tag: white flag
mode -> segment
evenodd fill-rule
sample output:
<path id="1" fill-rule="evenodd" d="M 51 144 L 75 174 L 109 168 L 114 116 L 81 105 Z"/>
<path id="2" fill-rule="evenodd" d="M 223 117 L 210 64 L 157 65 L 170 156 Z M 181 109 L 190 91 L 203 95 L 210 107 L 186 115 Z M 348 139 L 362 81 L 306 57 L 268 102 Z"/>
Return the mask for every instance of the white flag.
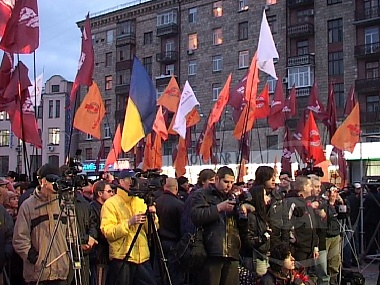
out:
<path id="1" fill-rule="evenodd" d="M 175 121 L 173 126 L 173 130 L 177 132 L 183 139 L 185 139 L 186 133 L 186 115 L 197 105 L 199 105 L 199 103 L 188 81 L 186 81 L 180 100 L 178 108 L 176 115 Z"/>
<path id="2" fill-rule="evenodd" d="M 265 10 L 264 9 L 261 25 L 259 39 L 257 53 L 258 68 L 263 71 L 277 80 L 278 79 L 275 71 L 273 59 L 276 58 L 278 59 L 279 57 L 273 38 L 266 16 Z"/>
<path id="3" fill-rule="evenodd" d="M 32 86 L 29 87 L 30 100 L 31 98 L 32 103 L 35 108 L 41 105 L 41 99 L 43 80 L 43 73 L 36 78 L 36 82 L 32 81 Z M 36 88 L 35 90 L 35 86 L 36 84 Z M 34 92 L 37 91 L 36 93 Z"/>

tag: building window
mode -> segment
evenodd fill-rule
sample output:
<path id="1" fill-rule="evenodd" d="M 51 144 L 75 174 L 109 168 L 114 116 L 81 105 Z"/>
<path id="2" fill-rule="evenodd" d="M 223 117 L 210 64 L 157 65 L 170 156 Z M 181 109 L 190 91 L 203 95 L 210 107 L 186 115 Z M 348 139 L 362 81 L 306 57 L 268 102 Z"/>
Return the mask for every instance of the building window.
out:
<path id="1" fill-rule="evenodd" d="M 143 65 L 147 72 L 150 77 L 152 76 L 152 57 L 146 57 L 144 58 L 143 59 Z"/>
<path id="2" fill-rule="evenodd" d="M 49 128 L 48 131 L 48 144 L 51 145 L 59 145 L 60 141 L 60 129 L 58 128 Z"/>
<path id="3" fill-rule="evenodd" d="M 108 52 L 110 53 L 106 53 L 105 56 L 105 65 L 106 67 L 110 67 L 112 64 L 112 52 Z"/>
<path id="4" fill-rule="evenodd" d="M 9 146 L 10 138 L 10 131 L 8 130 L 0 130 L 0 147 Z"/>
<path id="5" fill-rule="evenodd" d="M 0 156 L 0 176 L 1 176 L 5 177 L 7 172 L 8 172 L 9 168 L 9 156 Z"/>
<path id="6" fill-rule="evenodd" d="M 312 9 L 305 9 L 303 10 L 298 10 L 297 13 L 297 22 L 300 24 L 304 23 L 308 23 L 312 22 L 314 13 L 314 10 Z"/>
<path id="7" fill-rule="evenodd" d="M 294 84 L 296 88 L 298 88 L 308 87 L 312 86 L 314 77 L 313 70 L 310 66 L 301 66 L 297 67 L 292 67 L 288 69 L 288 89 L 291 89 Z"/>
<path id="8" fill-rule="evenodd" d="M 375 136 L 370 136 L 366 137 L 366 142 L 379 142 L 380 140 L 377 136 L 378 136 L 379 132 L 379 128 L 375 127 L 370 127 L 372 128 L 367 128 L 366 130 L 366 134 L 369 135 L 369 134 L 373 134 Z"/>
<path id="9" fill-rule="evenodd" d="M 174 40 L 170 40 L 165 43 L 165 48 L 166 52 L 176 51 L 175 50 L 175 45 Z"/>
<path id="10" fill-rule="evenodd" d="M 278 135 L 268 135 L 267 138 L 267 149 L 278 149 Z"/>
<path id="11" fill-rule="evenodd" d="M 216 17 L 220 17 L 224 14 L 223 13 L 222 1 L 217 1 L 213 3 L 213 16 Z"/>
<path id="12" fill-rule="evenodd" d="M 116 71 L 116 85 L 120 85 L 129 84 L 130 80 L 130 69 L 126 69 L 128 70 L 124 70 Z"/>
<path id="13" fill-rule="evenodd" d="M 93 159 L 92 152 L 92 148 L 85 148 L 85 159 L 87 160 L 91 160 Z"/>
<path id="14" fill-rule="evenodd" d="M 278 32 L 278 28 L 277 24 L 276 15 L 272 15 L 274 16 L 267 16 L 267 20 L 271 30 L 272 34 L 276 34 Z"/>
<path id="15" fill-rule="evenodd" d="M 328 21 L 328 41 L 329 43 L 333 43 L 342 42 L 343 40 L 343 22 L 342 18 L 337 19 Z"/>
<path id="16" fill-rule="evenodd" d="M 49 118 L 53 118 L 53 114 L 54 102 L 53 100 L 49 100 L 49 104 L 48 115 Z"/>
<path id="17" fill-rule="evenodd" d="M 277 3 L 277 0 L 266 0 L 266 5 L 273 5 Z"/>
<path id="18" fill-rule="evenodd" d="M 177 12 L 176 10 L 172 10 L 172 11 L 162 14 L 158 15 L 157 18 L 157 27 L 167 25 L 175 23 L 176 25 L 177 21 Z"/>
<path id="19" fill-rule="evenodd" d="M 247 40 L 248 38 L 248 22 L 246 21 L 247 22 L 243 22 L 239 23 L 238 30 L 238 40 Z"/>
<path id="20" fill-rule="evenodd" d="M 345 101 L 344 90 L 344 84 L 342 83 L 335 83 L 337 84 L 333 84 L 334 98 L 335 96 L 335 103 L 337 108 L 344 108 Z"/>
<path id="21" fill-rule="evenodd" d="M 112 75 L 109 75 L 105 77 L 105 90 L 111 90 L 112 88 Z"/>
<path id="22" fill-rule="evenodd" d="M 59 85 L 52 85 L 51 87 L 51 91 L 52 93 L 56 93 L 60 92 L 60 90 Z"/>
<path id="23" fill-rule="evenodd" d="M 144 33 L 144 45 L 148 45 L 153 43 L 153 32 L 152 31 Z"/>
<path id="24" fill-rule="evenodd" d="M 135 33 L 135 21 L 133 20 L 131 21 L 127 21 L 119 23 L 118 22 L 116 33 L 117 31 L 117 36 L 132 35 L 136 34 Z"/>
<path id="25" fill-rule="evenodd" d="M 341 3 L 342 3 L 342 0 L 327 0 L 327 4 L 330 5 Z"/>
<path id="26" fill-rule="evenodd" d="M 338 51 L 340 52 L 333 52 L 328 54 L 328 74 L 329 76 L 336 75 L 343 75 L 344 70 L 343 69 L 343 51 Z"/>
<path id="27" fill-rule="evenodd" d="M 112 100 L 110 99 L 105 99 L 104 102 L 105 106 L 106 114 L 110 114 L 111 112 L 111 108 Z"/>
<path id="28" fill-rule="evenodd" d="M 221 89 L 222 89 L 221 84 L 217 83 L 213 84 L 212 85 L 212 92 L 213 96 L 212 100 L 215 101 L 217 101 L 218 100 Z"/>
<path id="29" fill-rule="evenodd" d="M 9 120 L 9 115 L 6 111 L 2 111 L 1 113 L 0 111 L 0 121 L 7 120 Z"/>
<path id="30" fill-rule="evenodd" d="M 277 81 L 276 79 L 270 76 L 269 75 L 267 81 L 268 85 L 269 93 L 272 94 L 274 93 L 276 87 Z"/>
<path id="31" fill-rule="evenodd" d="M 191 50 L 196 50 L 198 48 L 197 33 L 193 33 L 195 34 L 189 34 L 188 37 L 188 49 Z"/>
<path id="32" fill-rule="evenodd" d="M 43 116 L 43 106 L 41 105 L 37 107 L 37 118 L 41 119 Z"/>
<path id="33" fill-rule="evenodd" d="M 195 7 L 191 8 L 189 9 L 189 13 L 188 17 L 189 15 L 188 19 L 189 17 L 189 23 L 193 23 L 197 22 L 197 8 Z"/>
<path id="34" fill-rule="evenodd" d="M 109 125 L 107 124 L 105 124 L 104 127 L 104 138 L 107 139 L 111 138 L 111 130 Z"/>
<path id="35" fill-rule="evenodd" d="M 308 40 L 300 40 L 302 41 L 297 41 L 296 46 L 297 44 L 297 56 L 301 56 L 304 55 L 309 54 L 309 49 Z"/>
<path id="36" fill-rule="evenodd" d="M 379 76 L 379 62 L 377 61 L 375 62 L 367 62 L 365 65 L 366 73 L 366 77 L 367 79 L 378 78 Z"/>
<path id="37" fill-rule="evenodd" d="M 223 39 L 222 28 L 218 28 L 213 30 L 213 45 L 219 45 L 223 43 Z"/>
<path id="38" fill-rule="evenodd" d="M 248 68 L 249 66 L 249 51 L 247 50 L 243 51 L 239 51 L 239 65 L 238 63 L 239 68 Z"/>
<path id="39" fill-rule="evenodd" d="M 109 45 L 113 43 L 114 30 L 113 32 L 113 30 L 108 30 L 106 33 L 106 41 L 108 45 L 109 43 Z"/>
<path id="40" fill-rule="evenodd" d="M 239 11 L 245 11 L 249 9 L 248 2 L 247 4 L 248 0 L 238 0 L 239 7 Z"/>
<path id="41" fill-rule="evenodd" d="M 55 118 L 60 118 L 60 100 L 56 100 L 55 104 L 56 102 L 55 108 L 56 106 L 55 111 Z"/>
<path id="42" fill-rule="evenodd" d="M 133 52 L 131 47 L 129 46 L 131 45 L 124 45 L 126 46 L 118 47 L 117 46 L 116 51 L 117 59 L 116 57 L 117 62 L 123 61 L 126 60 L 132 60 L 133 58 Z"/>
<path id="43" fill-rule="evenodd" d="M 379 112 L 379 96 L 377 95 L 371 95 L 366 97 L 366 111 L 371 113 L 375 112 Z"/>
<path id="44" fill-rule="evenodd" d="M 223 57 L 220 55 L 216 55 L 218 56 L 214 56 L 212 57 L 213 67 L 213 72 L 217 72 L 222 70 L 223 61 Z"/>
<path id="45" fill-rule="evenodd" d="M 168 75 L 174 75 L 174 68 L 175 70 L 174 64 L 168 64 L 170 65 L 166 65 L 165 68 L 165 74 Z"/>
<path id="46" fill-rule="evenodd" d="M 189 60 L 188 69 L 188 75 L 196 75 L 197 68 L 196 61 L 196 60 L 191 60 L 190 62 Z"/>

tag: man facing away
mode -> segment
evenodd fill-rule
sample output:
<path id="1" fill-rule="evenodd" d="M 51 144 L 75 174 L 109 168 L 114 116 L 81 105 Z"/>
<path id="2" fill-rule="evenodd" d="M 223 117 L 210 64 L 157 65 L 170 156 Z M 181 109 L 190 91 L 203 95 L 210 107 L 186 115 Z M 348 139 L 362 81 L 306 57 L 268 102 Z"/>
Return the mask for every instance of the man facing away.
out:
<path id="1" fill-rule="evenodd" d="M 62 216 L 58 227 L 55 236 L 53 236 L 53 231 L 60 212 L 60 207 L 57 199 L 57 194 L 54 190 L 52 180 L 56 180 L 60 175 L 59 169 L 49 164 L 45 164 L 37 172 L 39 183 L 40 185 L 35 189 L 33 194 L 20 206 L 18 217 L 15 224 L 13 239 L 13 245 L 15 250 L 23 260 L 23 273 L 25 281 L 29 284 L 36 284 L 41 270 L 43 271 L 39 284 L 60 285 L 66 285 L 70 265 L 66 238 L 67 220 L 66 216 Z M 46 258 L 46 268 L 42 268 L 42 261 Z M 52 241 L 51 251 L 47 253 L 48 245 Z"/>
<path id="2" fill-rule="evenodd" d="M 239 259 L 240 241 L 237 218 L 238 214 L 234 211 L 235 207 L 235 201 L 228 200 L 228 195 L 231 189 L 235 179 L 234 174 L 231 168 L 224 166 L 217 171 L 215 185 L 211 184 L 208 188 L 202 191 L 197 191 L 194 195 L 194 200 L 191 214 L 191 218 L 195 226 L 203 228 L 203 234 L 204 244 L 207 254 L 207 258 L 201 273 L 201 284 L 208 285 L 220 285 L 239 284 L 239 278 L 238 267 Z"/>
<path id="3" fill-rule="evenodd" d="M 101 210 L 101 231 L 107 239 L 109 244 L 109 254 L 110 260 L 107 275 L 106 284 L 111 285 L 119 284 L 122 285 L 155 285 L 156 283 L 151 265 L 149 261 L 150 257 L 147 234 L 148 232 L 148 225 L 146 213 L 147 211 L 147 206 L 141 198 L 131 195 L 130 187 L 135 173 L 131 170 L 125 169 L 119 173 L 119 186 L 117 190 L 117 194 L 105 201 Z M 129 256 L 126 261 L 124 260 L 140 224 L 143 224 L 140 232 Z M 156 226 L 158 225 L 158 219 L 155 214 L 156 211 L 155 206 L 149 206 L 148 211 L 153 215 Z"/>

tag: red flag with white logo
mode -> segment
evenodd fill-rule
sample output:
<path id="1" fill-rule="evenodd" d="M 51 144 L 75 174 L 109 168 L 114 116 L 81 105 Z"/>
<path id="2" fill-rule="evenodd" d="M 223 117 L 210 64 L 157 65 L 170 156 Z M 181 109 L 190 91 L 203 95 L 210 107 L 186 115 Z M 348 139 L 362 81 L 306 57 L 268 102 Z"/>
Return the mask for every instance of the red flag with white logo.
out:
<path id="1" fill-rule="evenodd" d="M 271 105 L 270 113 L 268 117 L 268 123 L 274 132 L 275 131 L 279 128 L 285 125 L 285 119 L 284 114 L 282 111 L 284 107 L 284 96 L 281 77 L 277 80 L 275 92 L 273 96 L 273 99 Z"/>
<path id="2" fill-rule="evenodd" d="M 302 136 L 303 142 L 308 154 L 309 159 L 314 159 L 314 163 L 317 164 L 326 160 L 325 159 L 320 134 L 313 115 L 313 112 L 310 112 L 303 131 Z"/>
<path id="3" fill-rule="evenodd" d="M 285 99 L 283 111 L 284 115 L 285 113 L 285 118 L 287 119 L 294 118 L 292 117 L 296 116 L 296 89 L 294 84 L 290 92 L 289 97 Z"/>
<path id="4" fill-rule="evenodd" d="M 310 95 L 307 107 L 307 109 L 313 112 L 313 117 L 315 117 L 315 119 L 322 121 L 326 119 L 327 117 L 327 113 L 326 115 L 325 109 L 323 105 L 318 98 L 318 91 L 317 84 L 315 81 L 310 92 Z"/>
<path id="5" fill-rule="evenodd" d="M 10 18 L 12 11 L 14 5 L 13 4 L 11 0 L 0 0 L 0 37 L 2 37 L 4 33 L 4 31 L 8 21 Z"/>

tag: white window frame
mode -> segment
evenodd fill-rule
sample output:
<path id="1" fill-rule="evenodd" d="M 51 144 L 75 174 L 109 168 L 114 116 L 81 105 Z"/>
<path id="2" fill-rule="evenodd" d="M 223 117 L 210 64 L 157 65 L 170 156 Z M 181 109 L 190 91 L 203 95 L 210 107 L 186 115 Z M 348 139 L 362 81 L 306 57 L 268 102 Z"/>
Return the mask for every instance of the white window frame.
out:
<path id="1" fill-rule="evenodd" d="M 110 45 L 113 43 L 114 34 L 114 30 L 108 30 L 106 33 L 106 43 Z"/>
<path id="2" fill-rule="evenodd" d="M 86 139 L 87 141 L 92 140 L 93 140 L 93 136 L 90 134 L 86 134 Z"/>
<path id="3" fill-rule="evenodd" d="M 239 68 L 248 68 L 249 66 L 249 51 L 247 50 L 243 50 L 245 51 L 239 51 Z"/>
<path id="4" fill-rule="evenodd" d="M 111 130 L 109 125 L 107 124 L 105 124 L 104 127 L 104 138 L 106 139 L 111 138 Z"/>
<path id="5" fill-rule="evenodd" d="M 190 62 L 189 60 L 188 69 L 188 74 L 189 76 L 194 75 L 196 75 L 197 67 L 196 60 L 191 60 Z"/>
<path id="6" fill-rule="evenodd" d="M 8 130 L 0 130 L 0 147 L 5 147 L 9 146 L 10 142 L 10 131 Z"/>
<path id="7" fill-rule="evenodd" d="M 276 86 L 277 82 L 278 81 L 274 78 L 270 76 L 268 76 L 267 80 L 269 92 L 269 94 L 273 94 L 275 91 Z"/>
<path id="8" fill-rule="evenodd" d="M 221 45 L 223 42 L 223 35 L 222 28 L 218 28 L 213 30 L 213 45 Z"/>
<path id="9" fill-rule="evenodd" d="M 158 15 L 157 16 L 157 27 L 172 24 L 174 23 L 175 25 L 177 22 L 177 11 L 175 10 L 174 10 Z"/>
<path id="10" fill-rule="evenodd" d="M 239 0 L 239 11 L 245 11 L 249 9 L 248 2 L 247 4 L 248 0 Z"/>
<path id="11" fill-rule="evenodd" d="M 176 51 L 175 50 L 175 45 L 174 40 L 170 40 L 165 43 L 165 48 L 166 52 Z"/>
<path id="12" fill-rule="evenodd" d="M 59 145 L 60 143 L 60 128 L 48 128 L 48 144 L 53 145 Z"/>
<path id="13" fill-rule="evenodd" d="M 189 11 L 189 23 L 196 23 L 197 21 L 197 7 L 192 7 L 194 8 L 191 8 L 187 11 Z"/>
<path id="14" fill-rule="evenodd" d="M 214 2 L 213 3 L 213 16 L 215 17 L 219 17 L 223 16 L 223 1 L 216 1 Z"/>
<path id="15" fill-rule="evenodd" d="M 169 64 L 165 66 L 165 74 L 168 75 L 174 75 L 174 71 L 175 67 L 174 64 Z"/>
<path id="16" fill-rule="evenodd" d="M 223 67 L 223 59 L 222 55 L 215 55 L 217 56 L 213 56 L 212 60 L 213 70 L 211 71 L 216 72 L 221 71 Z"/>
<path id="17" fill-rule="evenodd" d="M 292 67 L 288 68 L 288 89 L 291 89 L 294 83 L 296 88 L 310 87 L 313 85 L 314 75 L 314 70 L 310 67 L 312 66 L 300 66 L 296 67 Z"/>
<path id="18" fill-rule="evenodd" d="M 219 95 L 222 89 L 222 86 L 220 84 L 216 83 L 212 85 L 212 92 L 213 96 L 212 100 L 215 101 L 217 101 L 219 97 Z"/>

